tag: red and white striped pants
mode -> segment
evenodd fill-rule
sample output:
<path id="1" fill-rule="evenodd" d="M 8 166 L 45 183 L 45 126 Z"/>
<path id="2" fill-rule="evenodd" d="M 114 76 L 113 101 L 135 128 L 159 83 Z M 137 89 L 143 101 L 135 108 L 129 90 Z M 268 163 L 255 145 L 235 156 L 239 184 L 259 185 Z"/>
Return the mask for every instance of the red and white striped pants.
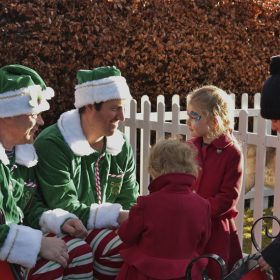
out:
<path id="1" fill-rule="evenodd" d="M 32 280 L 75 280 L 93 280 L 93 259 L 92 250 L 90 246 L 84 241 L 80 239 L 68 236 L 64 236 L 60 238 L 62 238 L 65 242 L 67 246 L 69 256 L 68 265 L 66 268 L 62 267 L 59 263 L 39 258 L 34 268 L 28 271 L 26 271 L 26 275 L 25 279 Z"/>
<path id="2" fill-rule="evenodd" d="M 122 250 L 123 244 L 119 237 L 114 230 L 106 229 L 101 229 L 97 230 L 93 230 L 89 231 L 89 236 L 85 239 L 92 249 L 94 261 L 93 259 L 93 279 L 100 280 L 111 280 L 115 279 L 123 263 L 123 261 L 119 254 L 120 248 Z"/>
<path id="3" fill-rule="evenodd" d="M 119 254 L 120 249 L 122 249 L 123 244 L 119 237 L 114 230 L 106 229 L 101 229 L 97 230 L 91 230 L 88 235 L 85 241 L 67 236 L 61 237 L 67 244 L 69 256 L 68 267 L 64 268 L 56 262 L 50 261 L 43 259 L 38 259 L 38 260 L 34 268 L 29 271 L 26 279 L 31 280 L 77 280 L 89 280 L 93 279 L 100 280 L 111 280 L 115 279 L 123 263 L 123 261 Z"/>

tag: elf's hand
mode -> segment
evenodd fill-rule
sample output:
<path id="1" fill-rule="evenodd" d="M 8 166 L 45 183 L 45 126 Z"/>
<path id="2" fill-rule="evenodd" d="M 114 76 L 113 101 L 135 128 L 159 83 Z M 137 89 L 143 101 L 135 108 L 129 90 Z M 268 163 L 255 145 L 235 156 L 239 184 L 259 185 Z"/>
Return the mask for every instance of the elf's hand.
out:
<path id="1" fill-rule="evenodd" d="M 60 264 L 64 267 L 66 267 L 68 262 L 69 256 L 65 242 L 63 240 L 56 237 L 43 237 L 41 243 L 40 253 L 39 253 L 42 258 L 56 262 Z"/>

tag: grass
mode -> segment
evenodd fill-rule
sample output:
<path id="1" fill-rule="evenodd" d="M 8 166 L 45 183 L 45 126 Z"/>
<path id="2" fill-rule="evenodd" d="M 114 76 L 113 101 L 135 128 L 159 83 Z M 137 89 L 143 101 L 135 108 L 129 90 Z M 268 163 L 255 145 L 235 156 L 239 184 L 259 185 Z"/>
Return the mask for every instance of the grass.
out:
<path id="1" fill-rule="evenodd" d="M 244 221 L 243 240 L 243 252 L 248 254 L 251 253 L 252 244 L 251 239 L 251 230 L 253 223 L 253 211 L 248 209 L 246 209 L 244 215 Z M 266 236 L 265 235 L 265 230 L 264 225 L 268 226 L 269 232 L 270 233 L 272 233 L 272 221 L 270 220 L 268 221 L 264 221 L 262 231 L 262 248 L 266 247 L 271 241 L 271 239 Z M 272 208 L 268 208 L 264 210 L 263 215 L 272 215 Z"/>

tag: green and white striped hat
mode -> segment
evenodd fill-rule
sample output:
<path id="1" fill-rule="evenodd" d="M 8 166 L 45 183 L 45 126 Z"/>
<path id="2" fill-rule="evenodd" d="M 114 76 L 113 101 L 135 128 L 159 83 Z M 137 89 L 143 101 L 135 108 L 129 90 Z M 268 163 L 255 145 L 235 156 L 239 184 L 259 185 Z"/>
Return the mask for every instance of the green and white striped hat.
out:
<path id="1" fill-rule="evenodd" d="M 77 75 L 78 84 L 75 88 L 75 107 L 80 108 L 86 105 L 91 104 L 103 102 L 110 100 L 119 99 L 129 100 L 132 99 L 126 80 L 121 74 L 120 70 L 113 66 L 109 66 L 105 67 L 101 67 L 91 70 L 78 70 Z"/>
<path id="2" fill-rule="evenodd" d="M 0 118 L 11 117 L 28 114 L 38 114 L 49 109 L 50 108 L 49 104 L 47 100 L 51 99 L 54 95 L 54 92 L 52 88 L 46 86 L 44 82 L 37 72 L 30 68 L 20 65 L 15 64 L 13 65 L 8 65 L 0 68 Z"/>

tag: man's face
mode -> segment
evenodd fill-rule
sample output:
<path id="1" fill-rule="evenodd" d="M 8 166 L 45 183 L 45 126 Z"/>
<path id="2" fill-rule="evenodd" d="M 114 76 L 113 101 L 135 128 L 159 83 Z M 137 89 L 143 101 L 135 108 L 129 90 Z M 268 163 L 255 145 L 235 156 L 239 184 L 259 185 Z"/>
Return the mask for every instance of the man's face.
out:
<path id="1" fill-rule="evenodd" d="M 14 117 L 10 117 L 5 119 L 7 127 L 11 132 L 12 133 L 15 144 L 28 144 L 33 143 L 34 139 L 34 136 L 39 127 L 39 126 L 44 124 L 44 122 L 40 114 L 39 115 L 35 114 L 31 114 L 33 115 L 22 115 Z"/>
<path id="2" fill-rule="evenodd" d="M 88 115 L 88 123 L 99 136 L 109 136 L 113 135 L 113 134 L 117 128 L 119 123 L 119 121 L 124 121 L 124 107 L 125 101 L 123 100 L 111 100 L 103 103 L 99 111 L 98 111 L 93 107 L 95 106 L 91 106 L 89 110 L 86 111 Z"/>
<path id="3" fill-rule="evenodd" d="M 272 130 L 276 131 L 280 133 L 280 120 L 274 120 L 270 121 L 272 122 Z"/>

